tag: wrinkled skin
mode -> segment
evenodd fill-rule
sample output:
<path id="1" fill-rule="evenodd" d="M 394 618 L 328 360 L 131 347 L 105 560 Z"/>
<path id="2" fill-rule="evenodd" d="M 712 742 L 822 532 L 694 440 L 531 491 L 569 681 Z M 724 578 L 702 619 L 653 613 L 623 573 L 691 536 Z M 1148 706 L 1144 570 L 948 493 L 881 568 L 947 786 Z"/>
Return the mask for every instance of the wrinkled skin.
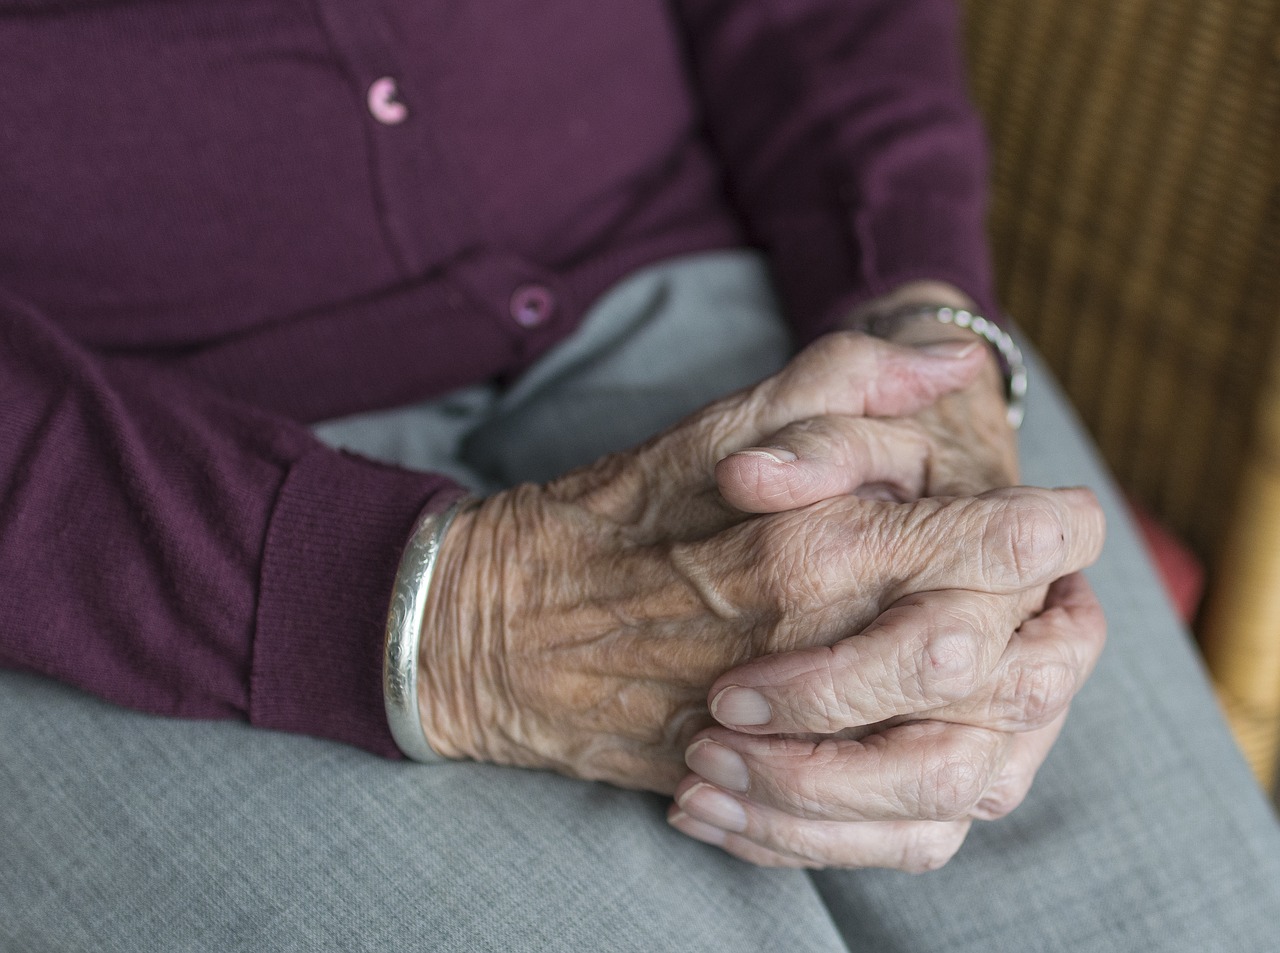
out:
<path id="1" fill-rule="evenodd" d="M 1040 764 L 1068 700 L 1097 657 L 1076 623 L 1094 609 L 1076 572 L 1098 555 L 1103 521 L 1092 495 L 1082 490 L 998 489 L 978 496 L 934 497 L 951 484 L 970 494 L 974 468 L 941 436 L 990 385 L 986 350 L 962 340 L 936 350 L 898 347 L 854 334 L 834 334 L 806 350 L 776 377 L 710 406 L 636 450 L 608 457 L 544 486 L 517 486 L 460 515 L 444 542 L 424 624 L 419 698 L 428 739 L 441 754 L 543 769 L 677 795 L 672 824 L 756 863 L 930 868 L 959 844 L 968 816 L 994 815 L 1020 796 L 1024 776 Z M 771 708 L 767 723 L 713 728 L 707 700 L 726 724 L 731 686 L 758 688 Z M 1065 660 L 1054 692 L 1039 691 L 1036 653 Z M 795 447 L 796 460 L 777 462 L 768 447 Z"/>
<path id="2" fill-rule="evenodd" d="M 1105 620 L 1086 580 L 1074 572 L 1045 587 L 1027 586 L 1016 603 L 966 589 L 917 593 L 889 607 L 866 631 L 835 645 L 757 660 L 717 679 L 710 693 L 712 711 L 726 727 L 700 733 L 686 755 L 692 772 L 679 785 L 670 818 L 676 828 L 753 862 L 773 866 L 886 866 L 917 872 L 939 868 L 959 849 L 973 819 L 999 818 L 1018 807 L 1063 725 L 1068 705 L 1090 673 L 1105 641 Z M 1006 420 L 999 374 L 993 360 L 975 380 L 906 420 L 874 421 L 841 417 L 802 421 L 766 438 L 764 444 L 790 461 L 780 463 L 749 450 L 722 460 L 716 471 L 724 496 L 748 512 L 775 512 L 854 491 L 845 477 L 850 458 L 894 453 L 902 466 L 897 482 L 875 488 L 879 495 L 911 500 L 925 495 L 974 494 L 1017 482 L 1016 448 Z M 903 326 L 894 339 L 913 344 L 971 338 L 969 332 L 924 321 Z M 928 288 L 922 298 L 968 307 Z M 752 699 L 735 688 L 757 689 Z"/>

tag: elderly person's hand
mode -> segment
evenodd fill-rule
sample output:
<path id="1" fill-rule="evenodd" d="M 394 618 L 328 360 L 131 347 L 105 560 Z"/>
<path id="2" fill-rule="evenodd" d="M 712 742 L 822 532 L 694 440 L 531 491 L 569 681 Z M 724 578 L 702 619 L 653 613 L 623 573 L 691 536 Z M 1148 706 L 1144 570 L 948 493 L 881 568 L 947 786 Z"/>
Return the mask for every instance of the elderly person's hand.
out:
<path id="1" fill-rule="evenodd" d="M 914 594 L 894 604 L 863 633 L 835 644 L 755 661 L 719 678 L 710 692 L 712 710 L 724 726 L 699 734 L 687 755 L 692 774 L 681 783 L 670 818 L 679 829 L 757 863 L 790 866 L 888 866 L 921 871 L 943 864 L 960 847 L 972 819 L 1001 817 L 1019 804 L 1061 728 L 1068 704 L 1093 667 L 1106 636 L 1102 612 L 1082 576 L 1071 573 L 1044 590 L 1030 587 L 1009 598 L 951 588 Z M 851 457 L 896 456 L 899 477 L 878 490 L 899 499 L 977 492 L 1016 481 L 1016 456 L 994 361 L 969 385 L 945 396 L 908 421 L 871 421 L 837 415 L 801 421 L 720 462 L 717 471 L 724 496 L 748 512 L 774 512 L 868 489 L 850 484 L 845 471 Z M 966 338 L 968 331 L 917 321 L 900 329 L 896 338 L 913 344 Z M 1014 529 L 1034 549 L 1055 547 L 1033 521 Z"/>
<path id="2" fill-rule="evenodd" d="M 875 420 L 837 413 L 791 420 L 781 429 L 764 437 L 759 445 L 730 454 L 716 464 L 717 482 L 726 502 L 747 513 L 774 513 L 850 493 L 909 502 L 925 496 L 973 495 L 1019 482 L 1015 432 L 1008 422 L 1002 374 L 987 343 L 972 331 L 920 317 L 895 324 L 886 340 L 915 348 L 976 345 L 982 353 L 981 368 L 969 381 L 897 420 Z M 913 282 L 877 300 L 848 318 L 851 326 L 874 321 L 868 311 L 892 312 L 904 306 L 926 302 L 958 308 L 973 307 L 968 298 L 949 286 L 935 282 Z M 877 486 L 859 482 L 870 461 L 878 473 L 893 475 Z"/>
<path id="3" fill-rule="evenodd" d="M 754 656 L 833 643 L 863 628 L 899 599 L 919 590 L 966 589 L 1014 599 L 1090 562 L 1098 548 L 1100 516 L 1090 495 L 1075 491 L 1009 490 L 978 499 L 928 500 L 909 506 L 850 497 L 828 500 L 801 510 L 750 518 L 723 503 L 714 479 L 715 462 L 800 418 L 906 415 L 933 404 L 941 393 L 968 384 L 985 360 L 979 348 L 950 346 L 938 351 L 894 347 L 857 335 L 835 335 L 808 349 L 776 377 L 710 407 L 635 451 L 606 458 L 544 487 L 523 486 L 498 494 L 458 518 L 444 541 L 424 621 L 419 700 L 428 741 L 444 755 L 557 770 L 570 775 L 670 793 L 685 772 L 681 756 L 691 737 L 709 724 L 706 690 L 721 673 Z M 887 458 L 858 463 L 857 486 L 896 481 L 897 461 Z"/>

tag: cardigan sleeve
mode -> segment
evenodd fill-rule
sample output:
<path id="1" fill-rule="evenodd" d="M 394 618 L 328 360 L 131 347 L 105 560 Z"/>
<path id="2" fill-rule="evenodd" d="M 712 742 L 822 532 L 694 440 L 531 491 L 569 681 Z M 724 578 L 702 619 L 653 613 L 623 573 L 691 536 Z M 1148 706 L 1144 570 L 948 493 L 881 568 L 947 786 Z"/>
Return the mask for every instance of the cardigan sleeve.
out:
<path id="1" fill-rule="evenodd" d="M 31 305 L 0 292 L 0 648 L 0 664 L 52 676 L 116 703 L 158 714 L 200 718 L 244 718 L 260 726 L 338 739 L 390 757 L 398 754 L 384 719 L 380 677 L 381 641 L 395 566 L 416 517 L 425 506 L 445 508 L 461 491 L 444 477 L 405 471 L 325 448 L 304 427 L 206 391 L 181 376 L 124 365 L 86 351 Z"/>
<path id="2" fill-rule="evenodd" d="M 989 313 L 996 313 L 985 231 L 987 160 L 983 129 L 966 93 L 957 2 L 944 0 L 675 0 L 712 141 L 726 170 L 728 190 L 754 242 L 764 248 L 789 317 L 803 342 L 820 335 L 857 304 L 915 278 L 947 281 L 967 292 Z"/>

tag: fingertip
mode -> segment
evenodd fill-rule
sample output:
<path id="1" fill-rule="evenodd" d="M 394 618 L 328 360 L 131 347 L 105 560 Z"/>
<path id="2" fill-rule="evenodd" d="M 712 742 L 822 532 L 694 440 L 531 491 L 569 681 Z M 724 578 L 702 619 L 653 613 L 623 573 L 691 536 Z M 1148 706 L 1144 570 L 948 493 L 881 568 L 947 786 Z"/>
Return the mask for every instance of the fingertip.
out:
<path id="1" fill-rule="evenodd" d="M 1105 538 L 1107 521 L 1105 512 L 1095 490 L 1086 486 L 1059 487 L 1056 491 L 1067 496 L 1070 504 L 1077 514 L 1082 517 L 1089 531 L 1087 535 L 1091 544 L 1089 550 L 1092 554 L 1090 561 L 1097 558 Z"/>
<path id="2" fill-rule="evenodd" d="M 686 766 L 701 780 L 707 781 L 725 790 L 739 793 L 746 792 L 750 785 L 750 774 L 743 756 L 737 751 L 720 741 L 705 738 L 691 744 L 685 753 Z M 681 793 L 681 801 L 689 795 L 690 788 Z"/>
<path id="3" fill-rule="evenodd" d="M 779 447 L 757 448 L 752 447 L 734 452 L 721 459 L 714 468 L 715 480 L 722 496 L 728 504 L 745 513 L 776 513 L 802 506 L 814 501 L 807 498 L 797 486 L 806 482 L 802 466 L 797 466 L 799 459 L 795 452 Z"/>
<path id="4" fill-rule="evenodd" d="M 777 464 L 768 462 L 763 456 L 747 452 L 737 452 L 724 457 L 714 467 L 714 478 L 721 495 L 730 506 L 744 513 L 761 513 L 769 510 L 761 504 L 760 489 L 764 471 Z"/>
<path id="5" fill-rule="evenodd" d="M 772 708 L 767 698 L 755 689 L 732 685 L 722 689 L 714 695 L 709 705 L 712 716 L 725 728 L 764 727 L 774 718 Z"/>
<path id="6" fill-rule="evenodd" d="M 722 846 L 729 833 L 692 817 L 681 809 L 673 806 L 673 810 L 669 810 L 667 820 L 670 825 L 681 833 L 694 839 L 715 846 Z"/>
<path id="7" fill-rule="evenodd" d="M 1055 488 L 1055 492 L 1067 498 L 1072 505 L 1095 512 L 1099 517 L 1103 517 L 1102 504 L 1097 494 L 1091 487 L 1080 485 Z"/>

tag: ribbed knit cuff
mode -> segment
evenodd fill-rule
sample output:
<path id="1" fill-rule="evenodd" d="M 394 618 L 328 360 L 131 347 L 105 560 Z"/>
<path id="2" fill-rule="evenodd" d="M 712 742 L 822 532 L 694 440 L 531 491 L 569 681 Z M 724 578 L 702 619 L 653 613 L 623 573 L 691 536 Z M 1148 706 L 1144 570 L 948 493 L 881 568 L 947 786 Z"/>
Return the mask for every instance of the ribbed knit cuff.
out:
<path id="1" fill-rule="evenodd" d="M 858 306 L 914 280 L 946 281 L 973 298 L 985 315 L 999 316 L 986 234 L 981 196 L 966 199 L 947 195 L 888 197 L 868 206 L 849 209 L 845 217 L 829 209 L 790 213 L 769 222 L 774 238 L 769 249 L 774 275 L 800 346 L 838 328 Z"/>
<path id="2" fill-rule="evenodd" d="M 426 506 L 443 511 L 464 492 L 445 477 L 408 471 L 320 447 L 294 463 L 280 491 L 268 530 L 259 598 L 251 680 L 250 720 L 261 727 L 320 736 L 353 744 L 390 758 L 400 756 L 386 723 L 381 680 L 381 662 L 387 610 L 398 561 L 417 517 Z"/>
<path id="3" fill-rule="evenodd" d="M 992 267 L 985 229 L 985 210 L 978 196 L 963 200 L 947 195 L 893 195 L 855 213 L 853 229 L 862 252 L 862 268 L 870 297 L 886 294 L 910 281 L 925 280 L 946 281 L 973 298 L 982 312 L 994 316 L 997 310 Z"/>
<path id="4" fill-rule="evenodd" d="M 913 281 L 945 281 L 974 299 L 980 312 L 998 322 L 1004 322 L 997 300 L 980 201 L 961 201 L 949 196 L 916 196 L 892 200 L 852 212 L 839 243 L 847 243 L 847 255 L 852 263 L 839 288 L 829 288 L 825 301 L 814 300 L 814 284 L 810 283 L 803 293 L 810 296 L 793 315 L 800 345 L 843 326 L 858 306 Z M 817 256 L 825 249 L 811 248 L 809 256 Z"/>

